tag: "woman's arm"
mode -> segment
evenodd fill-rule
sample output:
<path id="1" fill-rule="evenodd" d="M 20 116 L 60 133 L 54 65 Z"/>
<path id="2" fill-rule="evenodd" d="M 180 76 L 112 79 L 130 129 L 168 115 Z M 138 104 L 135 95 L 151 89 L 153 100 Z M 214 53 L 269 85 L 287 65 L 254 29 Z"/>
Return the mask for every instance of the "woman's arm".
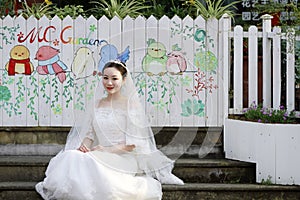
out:
<path id="1" fill-rule="evenodd" d="M 83 140 L 79 148 L 77 149 L 80 151 L 84 153 L 89 152 L 92 146 L 94 140 L 95 134 L 94 129 L 92 125 L 93 124 L 91 124 L 89 129 L 87 133 L 86 132 L 86 136 Z"/>

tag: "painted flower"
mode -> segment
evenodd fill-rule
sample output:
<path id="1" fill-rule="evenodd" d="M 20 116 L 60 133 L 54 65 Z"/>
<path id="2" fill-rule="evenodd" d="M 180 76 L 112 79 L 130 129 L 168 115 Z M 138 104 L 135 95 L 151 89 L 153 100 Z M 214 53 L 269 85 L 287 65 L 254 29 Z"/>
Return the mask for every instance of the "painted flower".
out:
<path id="1" fill-rule="evenodd" d="M 48 5 L 51 5 L 52 3 L 52 1 L 48 0 L 43 1 Z"/>
<path id="2" fill-rule="evenodd" d="M 60 104 L 57 104 L 56 106 L 52 108 L 52 110 L 55 115 L 59 114 L 60 116 L 62 113 L 62 108 Z"/>
<path id="3" fill-rule="evenodd" d="M 204 110 L 205 106 L 203 102 L 200 100 L 193 99 L 193 101 L 190 99 L 187 100 L 183 102 L 185 103 L 181 104 L 182 110 L 182 111 L 181 115 L 185 117 L 190 117 L 188 116 L 195 115 L 201 117 L 205 116 L 204 115 Z"/>
<path id="4" fill-rule="evenodd" d="M 190 86 L 191 81 L 192 83 L 192 78 L 188 76 L 183 76 L 185 77 L 180 79 L 180 80 L 182 84 L 182 86 Z"/>
<path id="5" fill-rule="evenodd" d="M 144 80 L 140 80 L 139 85 L 140 88 L 146 88 L 146 81 Z"/>
<path id="6" fill-rule="evenodd" d="M 59 42 L 56 38 L 53 42 L 54 46 L 58 46 L 59 44 Z"/>
<path id="7" fill-rule="evenodd" d="M 23 38 L 24 37 L 24 33 L 23 32 L 19 32 L 21 33 L 17 34 L 18 38 Z"/>
<path id="8" fill-rule="evenodd" d="M 165 108 L 166 104 L 166 103 L 161 100 L 163 99 L 161 99 L 157 102 L 155 102 L 153 103 L 156 108 L 160 110 L 163 110 Z"/>
<path id="9" fill-rule="evenodd" d="M 6 86 L 0 85 L 0 101 L 9 101 L 12 96 L 11 97 L 11 93 L 8 87 Z"/>
<path id="10" fill-rule="evenodd" d="M 202 52 L 197 52 L 194 57 L 194 65 L 198 68 L 199 68 L 203 71 L 208 71 L 215 72 L 216 69 L 218 65 L 218 62 L 216 57 L 212 52 L 208 51 L 200 51 Z"/>
<path id="11" fill-rule="evenodd" d="M 194 35 L 194 39 L 198 42 L 204 41 L 206 36 L 206 32 L 205 31 L 201 29 L 197 29 Z"/>
<path id="12" fill-rule="evenodd" d="M 93 32 L 97 29 L 95 25 L 93 24 L 94 25 L 90 25 L 89 29 L 92 33 Z"/>

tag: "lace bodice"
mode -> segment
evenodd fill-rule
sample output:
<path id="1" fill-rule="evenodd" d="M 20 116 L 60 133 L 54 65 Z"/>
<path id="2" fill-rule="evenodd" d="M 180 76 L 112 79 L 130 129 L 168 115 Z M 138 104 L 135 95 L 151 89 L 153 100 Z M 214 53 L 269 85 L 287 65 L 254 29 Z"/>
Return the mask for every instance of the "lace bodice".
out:
<path id="1" fill-rule="evenodd" d="M 127 116 L 126 111 L 122 110 L 123 109 L 101 108 L 97 108 L 95 111 L 95 116 L 93 122 L 94 133 L 99 144 L 103 146 L 109 146 L 124 142 L 125 142 L 125 135 L 127 120 Z"/>

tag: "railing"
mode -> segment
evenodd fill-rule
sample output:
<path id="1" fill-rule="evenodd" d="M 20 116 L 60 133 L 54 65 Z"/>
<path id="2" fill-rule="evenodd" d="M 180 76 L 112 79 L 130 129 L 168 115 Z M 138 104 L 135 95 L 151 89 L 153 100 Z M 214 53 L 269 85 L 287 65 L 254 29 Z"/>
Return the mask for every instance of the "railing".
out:
<path id="1" fill-rule="evenodd" d="M 258 27 L 254 26 L 250 26 L 248 31 L 244 31 L 242 26 L 231 27 L 229 19 L 225 16 L 221 19 L 222 27 L 222 46 L 224 58 L 224 102 L 225 118 L 229 113 L 238 114 L 242 113 L 243 109 L 248 107 L 254 102 L 257 104 L 261 103 L 264 106 L 279 109 L 280 105 L 285 105 L 289 111 L 295 110 L 299 110 L 299 103 L 300 97 L 295 96 L 296 89 L 299 94 L 299 83 L 295 84 L 295 61 L 297 58 L 295 52 L 295 44 L 298 39 L 292 29 L 286 33 L 282 33 L 280 27 L 271 27 L 271 16 L 265 15 L 263 19 L 262 31 L 259 31 Z M 286 45 L 286 50 L 282 48 Z"/>

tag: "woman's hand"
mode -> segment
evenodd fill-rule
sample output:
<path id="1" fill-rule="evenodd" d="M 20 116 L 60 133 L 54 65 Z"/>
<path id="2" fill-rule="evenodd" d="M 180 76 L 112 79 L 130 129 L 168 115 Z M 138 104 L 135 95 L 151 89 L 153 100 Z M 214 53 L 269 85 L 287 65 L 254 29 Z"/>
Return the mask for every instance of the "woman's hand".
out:
<path id="1" fill-rule="evenodd" d="M 133 144 L 131 145 L 124 145 L 123 150 L 126 151 L 130 152 L 134 150 L 135 149 L 135 145 Z"/>
<path id="2" fill-rule="evenodd" d="M 77 149 L 80 151 L 84 153 L 86 153 L 90 151 L 89 147 L 88 149 L 84 144 L 80 144 L 82 145 Z"/>
<path id="3" fill-rule="evenodd" d="M 89 152 L 90 150 L 90 148 L 93 142 L 93 140 L 87 137 L 85 137 L 81 144 L 81 146 L 77 149 L 80 151 L 84 153 Z"/>

